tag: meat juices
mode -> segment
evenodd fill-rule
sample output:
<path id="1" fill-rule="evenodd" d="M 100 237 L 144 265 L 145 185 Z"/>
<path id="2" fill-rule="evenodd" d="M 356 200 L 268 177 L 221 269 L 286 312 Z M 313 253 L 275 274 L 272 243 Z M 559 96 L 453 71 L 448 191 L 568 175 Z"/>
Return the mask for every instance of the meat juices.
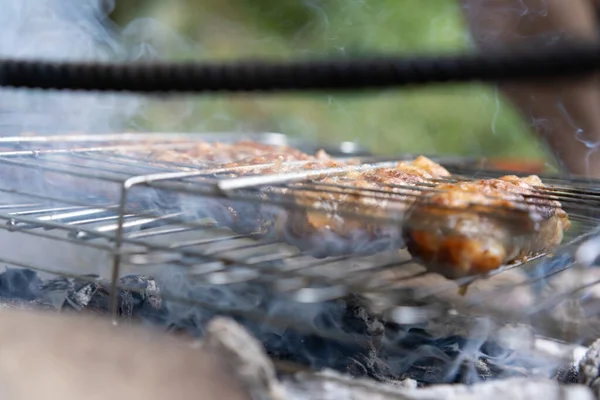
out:
<path id="1" fill-rule="evenodd" d="M 560 203 L 547 196 L 540 196 L 536 190 L 544 187 L 538 176 L 522 178 L 515 176 L 505 176 L 498 179 L 479 180 L 438 185 L 434 192 L 424 194 L 408 209 L 404 223 L 404 237 L 411 254 L 422 261 L 431 270 L 451 279 L 490 272 L 512 262 L 523 261 L 556 247 L 563 240 L 563 231 L 569 228 L 570 222 Z"/>

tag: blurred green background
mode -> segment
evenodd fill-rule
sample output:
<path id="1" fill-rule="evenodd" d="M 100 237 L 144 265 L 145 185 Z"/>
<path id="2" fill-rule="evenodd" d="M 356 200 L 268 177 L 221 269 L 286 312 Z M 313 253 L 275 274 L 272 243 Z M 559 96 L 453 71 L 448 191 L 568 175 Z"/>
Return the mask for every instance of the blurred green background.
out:
<path id="1" fill-rule="evenodd" d="M 142 112 L 137 123 L 145 129 L 164 131 L 260 131 L 279 132 L 324 141 L 354 140 L 379 153 L 410 152 L 522 158 L 545 158 L 543 147 L 510 105 L 497 96 L 494 88 L 469 85 L 350 94 L 250 95 L 190 97 L 165 102 L 155 101 Z M 470 43 L 457 2 L 453 0 L 276 0 L 118 0 L 112 18 L 137 40 L 146 32 L 158 29 L 152 21 L 156 20 L 173 30 L 152 33 L 149 46 L 174 58 L 188 58 L 209 60 L 266 57 L 284 59 L 328 55 L 341 57 L 376 52 L 438 53 L 466 50 Z"/>

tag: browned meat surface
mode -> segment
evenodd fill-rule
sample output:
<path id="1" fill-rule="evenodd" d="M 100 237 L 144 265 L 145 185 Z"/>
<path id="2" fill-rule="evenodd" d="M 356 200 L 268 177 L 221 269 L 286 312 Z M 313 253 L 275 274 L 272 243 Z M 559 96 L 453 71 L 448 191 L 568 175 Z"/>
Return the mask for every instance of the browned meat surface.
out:
<path id="1" fill-rule="evenodd" d="M 267 153 L 256 156 L 252 156 L 217 166 L 221 168 L 231 169 L 231 176 L 256 175 L 278 174 L 282 173 L 300 171 L 308 169 L 317 169 L 330 168 L 343 165 L 343 163 L 332 158 L 326 153 L 321 151 L 316 156 L 305 154 L 300 155 L 284 153 Z"/>
<path id="2" fill-rule="evenodd" d="M 563 231 L 569 228 L 570 222 L 560 203 L 537 193 L 536 189 L 544 186 L 537 176 L 522 177 L 506 176 L 499 179 L 480 180 L 437 185 L 435 192 L 424 194 L 408 210 L 404 224 L 404 236 L 410 252 L 424 262 L 432 270 L 452 279 L 480 273 L 488 273 L 506 264 L 526 259 L 550 250 L 563 240 Z"/>
<path id="3" fill-rule="evenodd" d="M 538 177 L 519 178 L 510 176 L 499 179 L 439 184 L 440 180 L 450 176 L 449 172 L 437 163 L 422 156 L 413 161 L 399 162 L 395 167 L 351 170 L 342 174 L 330 174 L 307 181 L 289 184 L 284 187 L 263 186 L 259 192 L 262 202 L 252 202 L 215 198 L 202 200 L 202 212 L 239 233 L 260 233 L 281 239 L 319 256 L 327 256 L 354 253 L 365 253 L 400 247 L 407 243 L 412 254 L 438 269 L 444 276 L 455 277 L 493 270 L 504 264 L 531 256 L 550 249 L 562 241 L 562 231 L 570 224 L 559 202 L 533 198 L 535 186 L 543 186 Z M 233 144 L 215 143 L 197 143 L 183 150 L 158 150 L 146 153 L 152 159 L 199 165 L 210 162 L 211 168 L 230 169 L 228 176 L 276 174 L 314 169 L 323 169 L 347 165 L 352 162 L 335 160 L 322 151 L 314 156 L 289 147 L 242 141 Z M 296 207 L 270 204 L 268 198 L 281 194 Z M 404 223 L 397 222 L 404 216 Z"/>
<path id="4" fill-rule="evenodd" d="M 281 165 L 287 162 L 297 162 L 317 160 L 316 156 L 307 154 L 287 146 L 276 146 L 248 141 L 241 141 L 234 143 L 219 143 L 199 142 L 189 143 L 179 140 L 174 140 L 167 143 L 158 144 L 150 142 L 142 142 L 133 147 L 124 146 L 119 150 L 112 151 L 115 155 L 127 157 L 147 163 L 157 162 L 161 164 L 173 162 L 173 169 L 185 169 L 189 166 L 191 170 L 198 167 L 209 168 L 228 168 L 243 165 L 249 165 L 268 164 Z M 61 173 L 45 172 L 48 181 L 66 185 L 71 184 L 78 187 L 86 187 L 84 179 L 69 177 L 65 178 Z M 118 195 L 118 188 L 111 184 L 104 188 L 95 187 L 94 192 L 100 195 L 113 198 Z M 63 161 L 84 166 L 91 163 L 84 158 L 77 158 L 68 155 L 55 157 L 52 161 Z M 254 171 L 259 172 L 260 168 L 244 171 L 236 171 L 237 175 Z M 324 159 L 329 159 L 329 155 L 320 155 Z M 91 161 L 92 166 L 97 165 Z M 263 173 L 270 172 L 266 169 Z"/>
<path id="5" fill-rule="evenodd" d="M 367 170 L 357 170 L 338 176 L 331 176 L 320 179 L 311 184 L 300 184 L 289 192 L 299 207 L 279 216 L 277 232 L 279 236 L 303 249 L 312 251 L 315 256 L 338 255 L 353 252 L 368 253 L 392 246 L 401 246 L 401 229 L 397 223 L 385 224 L 385 218 L 392 216 L 400 217 L 412 201 L 429 185 L 433 185 L 435 179 L 450 176 L 442 166 L 422 156 L 413 161 L 399 162 L 395 168 L 378 168 Z"/>
<path id="6" fill-rule="evenodd" d="M 209 165 L 213 166 L 234 163 L 235 161 L 257 159 L 261 157 L 269 158 L 269 155 L 281 155 L 285 157 L 287 161 L 309 159 L 313 157 L 296 149 L 286 146 L 277 146 L 248 141 L 240 141 L 235 143 L 203 142 L 198 142 L 191 144 L 186 144 L 176 148 L 172 148 L 161 146 L 150 147 L 146 150 L 135 150 L 131 149 L 123 151 L 121 154 L 133 157 L 180 164 L 197 165 L 205 166 Z"/>
<path id="7" fill-rule="evenodd" d="M 288 190 L 275 187 L 261 187 L 260 201 L 252 202 L 227 199 L 215 199 L 210 201 L 209 211 L 214 219 L 238 233 L 252 233 L 269 234 L 273 229 L 276 216 L 285 212 L 285 208 L 280 205 L 273 204 L 273 197 L 279 195 L 286 195 Z M 234 177 L 239 176 L 276 174 L 309 170 L 315 170 L 338 167 L 346 163 L 331 159 L 325 152 L 320 152 L 315 156 L 309 156 L 298 159 L 286 154 L 276 153 L 271 153 L 256 157 L 252 157 L 220 166 L 218 168 L 235 168 L 228 175 Z"/>

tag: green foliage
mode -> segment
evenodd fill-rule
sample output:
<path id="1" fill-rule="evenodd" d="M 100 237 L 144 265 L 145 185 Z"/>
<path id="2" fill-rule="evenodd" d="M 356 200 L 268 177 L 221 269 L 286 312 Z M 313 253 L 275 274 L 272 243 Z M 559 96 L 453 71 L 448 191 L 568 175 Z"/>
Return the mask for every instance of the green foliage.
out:
<path id="1" fill-rule="evenodd" d="M 356 139 L 376 151 L 385 153 L 400 152 L 444 153 L 484 156 L 537 157 L 543 156 L 539 143 L 511 107 L 496 95 L 494 89 L 471 85 L 355 94 L 252 96 L 219 96 L 153 103 L 137 122 L 151 130 L 233 131 L 256 130 L 277 131 L 325 141 Z M 325 54 L 343 56 L 378 52 L 435 53 L 467 50 L 468 39 L 456 0 L 274 0 L 174 0 L 166 2 L 156 0 L 141 2 L 137 6 L 118 8 L 114 16 L 122 25 L 139 16 L 158 18 L 175 28 L 200 45 L 184 54 L 174 53 L 170 56 L 203 59 L 236 59 L 246 57 L 296 58 Z"/>

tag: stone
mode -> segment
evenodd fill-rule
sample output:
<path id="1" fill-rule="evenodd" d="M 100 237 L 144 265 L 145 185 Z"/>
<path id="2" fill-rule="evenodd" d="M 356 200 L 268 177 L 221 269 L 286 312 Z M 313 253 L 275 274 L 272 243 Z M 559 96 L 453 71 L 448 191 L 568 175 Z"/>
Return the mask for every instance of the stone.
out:
<path id="1" fill-rule="evenodd" d="M 43 312 L 0 309 L 0 341 L 5 344 L 0 349 L 0 397 L 4 400 L 26 400 L 49 397 L 64 400 L 163 400 L 186 399 L 209 400 L 219 399 L 238 400 L 253 400 L 239 380 L 229 374 L 225 365 L 218 355 L 192 347 L 185 341 L 139 326 L 128 324 L 115 326 L 110 319 L 89 315 L 62 314 Z"/>
<path id="2" fill-rule="evenodd" d="M 208 322 L 206 329 L 202 347 L 219 356 L 226 364 L 230 374 L 243 383 L 245 387 L 251 394 L 253 400 L 282 400 L 286 399 L 284 392 L 277 379 L 273 363 L 266 353 L 262 344 L 240 325 L 231 319 L 222 317 L 217 317 Z"/>

